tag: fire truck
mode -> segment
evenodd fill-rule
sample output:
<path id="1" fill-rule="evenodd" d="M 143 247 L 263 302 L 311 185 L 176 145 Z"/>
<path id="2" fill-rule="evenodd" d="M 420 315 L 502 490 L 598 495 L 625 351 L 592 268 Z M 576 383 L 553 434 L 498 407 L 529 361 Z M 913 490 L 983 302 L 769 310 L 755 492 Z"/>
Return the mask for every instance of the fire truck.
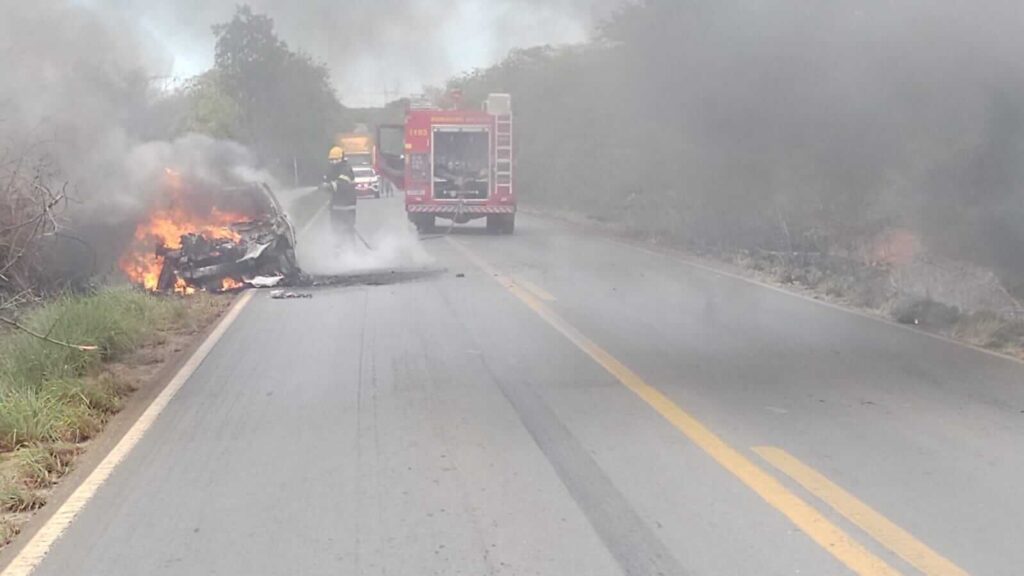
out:
<path id="1" fill-rule="evenodd" d="M 514 231 L 517 206 L 513 177 L 513 140 L 511 98 L 508 94 L 491 94 L 484 103 L 482 110 L 465 109 L 461 106 L 450 109 L 410 104 L 404 124 L 379 126 L 377 142 L 378 148 L 377 169 L 384 181 L 382 185 L 404 194 L 406 211 L 410 220 L 422 232 L 433 230 L 438 219 L 464 224 L 473 220 L 486 218 L 488 231 L 511 235 Z"/>

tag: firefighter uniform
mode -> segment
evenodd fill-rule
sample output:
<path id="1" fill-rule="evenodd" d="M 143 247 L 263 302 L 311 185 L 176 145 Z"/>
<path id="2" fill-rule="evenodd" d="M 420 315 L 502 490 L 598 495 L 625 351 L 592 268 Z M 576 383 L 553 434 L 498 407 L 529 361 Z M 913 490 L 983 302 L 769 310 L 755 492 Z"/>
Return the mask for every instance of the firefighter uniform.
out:
<path id="1" fill-rule="evenodd" d="M 339 147 L 333 147 L 329 154 L 329 161 L 327 173 L 325 178 L 331 190 L 331 221 L 335 231 L 347 235 L 353 233 L 356 219 L 356 211 L 357 197 L 354 185 L 355 176 L 352 167 L 347 161 L 343 150 Z"/>

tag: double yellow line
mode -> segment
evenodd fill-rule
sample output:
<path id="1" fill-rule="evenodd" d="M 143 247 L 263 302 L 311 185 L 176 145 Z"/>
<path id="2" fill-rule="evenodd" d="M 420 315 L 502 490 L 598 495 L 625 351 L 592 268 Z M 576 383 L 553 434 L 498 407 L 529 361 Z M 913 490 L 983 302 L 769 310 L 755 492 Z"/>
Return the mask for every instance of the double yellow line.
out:
<path id="1" fill-rule="evenodd" d="M 966 572 L 903 529 L 812 468 L 780 448 L 772 447 L 754 447 L 754 451 L 776 468 L 791 478 L 809 492 L 824 502 L 924 574 L 935 575 L 966 576 Z"/>
<path id="2" fill-rule="evenodd" d="M 733 475 L 786 517 L 820 546 L 855 573 L 865 575 L 896 575 L 898 571 L 858 542 L 748 458 L 724 441 L 703 424 L 565 320 L 533 292 L 497 270 L 463 244 L 450 238 L 449 242 L 480 269 L 496 280 L 556 330 L 562 334 Z M 929 575 L 964 575 L 964 571 L 823 477 L 779 449 L 760 448 L 755 451 L 810 492 L 824 501 L 916 568 Z"/>

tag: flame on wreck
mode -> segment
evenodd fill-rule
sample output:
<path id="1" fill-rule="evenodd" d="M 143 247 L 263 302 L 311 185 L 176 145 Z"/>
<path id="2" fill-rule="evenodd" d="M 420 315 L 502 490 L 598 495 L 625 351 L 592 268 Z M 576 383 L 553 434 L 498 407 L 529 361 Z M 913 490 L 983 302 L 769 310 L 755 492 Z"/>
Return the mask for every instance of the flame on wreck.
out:
<path id="1" fill-rule="evenodd" d="M 188 184 L 179 172 L 167 169 L 161 202 L 136 227 L 132 242 L 119 261 L 119 268 L 131 282 L 151 291 L 173 291 L 182 294 L 192 294 L 198 290 L 227 291 L 244 287 L 243 279 L 246 275 L 273 272 L 275 264 L 281 274 L 294 273 L 294 232 L 269 189 L 255 184 L 236 188 L 212 191 L 207 187 Z M 255 249 L 260 249 L 257 258 L 246 258 Z M 271 266 L 265 261 L 271 257 L 277 258 Z M 196 252 L 196 246 L 204 247 L 201 254 Z M 271 248 L 268 257 L 259 258 Z M 222 209 L 221 202 L 228 206 Z"/>
<path id="2" fill-rule="evenodd" d="M 182 249 L 181 238 L 187 234 L 194 233 L 217 239 L 240 240 L 240 235 L 230 228 L 230 224 L 239 219 L 219 212 L 210 214 L 208 219 L 199 217 L 179 208 L 156 211 L 148 219 L 137 226 L 132 247 L 122 258 L 120 265 L 129 280 L 155 292 L 163 265 L 164 257 L 160 255 L 161 249 L 174 250 Z"/>

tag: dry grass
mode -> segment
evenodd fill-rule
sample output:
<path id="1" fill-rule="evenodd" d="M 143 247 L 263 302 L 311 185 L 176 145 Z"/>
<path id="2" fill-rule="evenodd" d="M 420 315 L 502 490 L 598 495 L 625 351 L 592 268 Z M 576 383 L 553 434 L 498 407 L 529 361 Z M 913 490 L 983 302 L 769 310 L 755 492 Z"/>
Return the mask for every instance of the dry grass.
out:
<path id="1" fill-rule="evenodd" d="M 99 352 L 86 352 L 53 344 L 24 333 L 9 333 L 0 338 L 0 451 L 9 451 L 23 446 L 60 441 L 80 442 L 95 435 L 109 416 L 120 410 L 123 399 L 131 390 L 130 384 L 119 381 L 99 370 L 105 361 L 120 359 L 138 348 L 159 343 L 165 333 L 176 331 L 194 332 L 218 313 L 216 299 L 204 295 L 189 301 L 151 295 L 129 289 L 108 290 L 91 296 L 63 298 L 34 311 L 22 321 L 36 331 L 61 341 L 99 346 Z"/>
<path id="2" fill-rule="evenodd" d="M 21 527 L 21 523 L 11 518 L 0 518 L 0 547 L 6 546 L 8 544 L 20 533 Z"/>
<path id="3" fill-rule="evenodd" d="M 17 513 L 26 512 L 38 509 L 45 504 L 45 498 L 39 491 L 28 486 L 18 478 L 11 476 L 0 477 L 0 511 Z"/>
<path id="4" fill-rule="evenodd" d="M 957 323 L 953 333 L 955 337 L 970 343 L 995 350 L 1014 352 L 1024 348 L 1024 321 L 1008 319 L 992 312 L 979 312 L 966 315 Z"/>

